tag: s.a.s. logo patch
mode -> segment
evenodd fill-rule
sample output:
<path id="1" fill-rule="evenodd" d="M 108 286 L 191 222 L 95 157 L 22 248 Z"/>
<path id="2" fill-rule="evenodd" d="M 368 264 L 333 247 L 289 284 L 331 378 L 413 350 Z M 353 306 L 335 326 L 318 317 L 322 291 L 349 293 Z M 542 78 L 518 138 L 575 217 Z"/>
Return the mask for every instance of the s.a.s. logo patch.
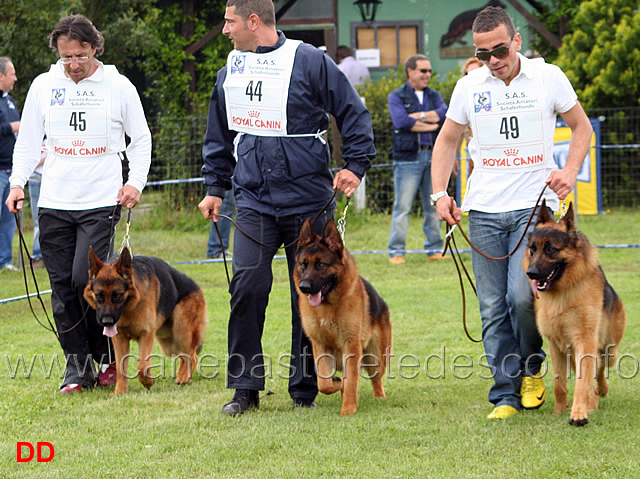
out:
<path id="1" fill-rule="evenodd" d="M 483 110 L 489 112 L 492 108 L 491 93 L 488 91 L 484 92 L 474 93 L 474 108 L 475 114 Z"/>
<path id="2" fill-rule="evenodd" d="M 245 69 L 245 65 L 246 55 L 233 55 L 231 61 L 231 74 L 235 74 L 236 73 L 241 74 L 243 73 Z"/>
<path id="3" fill-rule="evenodd" d="M 65 88 L 53 88 L 52 91 L 51 102 L 51 106 L 53 106 L 57 104 L 62 105 L 64 104 L 65 98 Z"/>

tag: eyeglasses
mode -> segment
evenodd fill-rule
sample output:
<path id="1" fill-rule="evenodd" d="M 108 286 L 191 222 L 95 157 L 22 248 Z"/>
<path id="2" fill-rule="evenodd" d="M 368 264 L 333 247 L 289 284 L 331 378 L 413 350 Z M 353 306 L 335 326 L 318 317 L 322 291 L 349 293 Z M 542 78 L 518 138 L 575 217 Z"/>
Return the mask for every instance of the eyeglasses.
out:
<path id="1" fill-rule="evenodd" d="M 419 71 L 423 74 L 432 73 L 432 69 L 420 69 Z"/>
<path id="2" fill-rule="evenodd" d="M 60 58 L 60 60 L 63 64 L 68 65 L 75 61 L 76 63 L 81 64 L 86 63 L 89 61 L 89 57 L 85 55 L 81 55 L 83 56 L 68 57 Z"/>
<path id="3" fill-rule="evenodd" d="M 481 62 L 487 63 L 490 61 L 492 56 L 499 60 L 506 58 L 509 54 L 511 45 L 513 41 L 513 37 L 508 46 L 502 46 L 490 51 L 480 51 L 476 50 L 475 55 Z"/>

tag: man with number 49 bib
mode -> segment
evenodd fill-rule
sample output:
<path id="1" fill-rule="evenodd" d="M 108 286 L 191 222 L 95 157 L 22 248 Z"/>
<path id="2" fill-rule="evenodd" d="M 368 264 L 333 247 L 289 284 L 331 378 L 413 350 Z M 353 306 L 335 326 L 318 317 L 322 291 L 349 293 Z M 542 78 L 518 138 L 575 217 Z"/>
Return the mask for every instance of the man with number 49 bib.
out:
<path id="1" fill-rule="evenodd" d="M 528 59 L 520 54 L 522 40 L 509 15 L 501 7 L 486 7 L 475 19 L 472 30 L 477 57 L 485 64 L 459 80 L 454 90 L 444 124 L 435 144 L 432 162 L 433 201 L 436 205 L 439 218 L 452 225 L 460 221 L 462 212 L 469 212 L 469 238 L 481 252 L 494 257 L 506 256 L 525 233 L 526 223 L 543 188 L 548 185 L 544 197 L 548 206 L 557 211 L 559 202 L 573 190 L 580 167 L 589 150 L 592 128 L 567 77 L 559 68 L 540 59 Z M 495 406 L 488 419 L 504 419 L 521 411 L 540 407 L 546 398 L 546 393 L 540 371 L 545 356 L 535 322 L 532 291 L 521 264 L 527 243 L 526 237 L 513 256 L 499 261 L 487 259 L 473 250 L 472 258 L 483 329 L 482 337 L 489 369 L 494 381 L 489 393 L 489 401 Z M 468 181 L 467 192 L 461 207 L 445 193 L 455 157 L 456 143 L 468 123 L 474 132 L 469 148 L 475 167 Z M 558 113 L 573 131 L 565 168 L 558 169 L 552 155 L 556 117 Z"/>
<path id="2" fill-rule="evenodd" d="M 231 307 L 228 330 L 229 359 L 227 366 L 227 387 L 236 390 L 233 399 L 223 407 L 223 413 L 236 416 L 259 406 L 259 393 L 265 386 L 266 368 L 261 342 L 266 310 L 273 278 L 271 268 L 272 259 L 280 246 L 284 245 L 289 269 L 292 318 L 291 354 L 285 358 L 285 376 L 289 381 L 289 393 L 295 407 L 314 407 L 317 390 L 311 346 L 302 329 L 292 277 L 297 239 L 303 222 L 308 218 L 315 218 L 314 229 L 319 234 L 327 220 L 333 217 L 335 202 L 331 200 L 334 190 L 340 190 L 348 197 L 352 196 L 375 155 L 370 115 L 347 78 L 324 52 L 308 44 L 288 39 L 276 29 L 274 6 L 272 0 L 228 0 L 223 33 L 231 39 L 235 48 L 228 56 L 227 65 L 220 70 L 211 96 L 207 128 L 203 148 L 203 176 L 207 192 L 199 207 L 204 217 L 217 221 L 224 192 L 233 186 L 237 207 L 238 230 L 234 236 L 233 277 L 230 287 Z M 344 167 L 332 177 L 329 146 L 324 136 L 328 127 L 328 112 L 334 116 L 343 139 Z"/>

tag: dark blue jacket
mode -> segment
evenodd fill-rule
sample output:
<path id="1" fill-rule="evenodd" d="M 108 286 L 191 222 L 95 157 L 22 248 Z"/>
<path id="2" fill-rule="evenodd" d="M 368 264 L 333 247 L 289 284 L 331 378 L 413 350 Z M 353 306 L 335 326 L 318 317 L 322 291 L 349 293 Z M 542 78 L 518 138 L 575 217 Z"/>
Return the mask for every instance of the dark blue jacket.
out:
<path id="1" fill-rule="evenodd" d="M 12 158 L 13 150 L 16 139 L 11 126 L 11 122 L 19 121 L 20 117 L 16 102 L 10 95 L 5 95 L 0 89 L 0 170 L 9 170 L 12 166 Z"/>
<path id="2" fill-rule="evenodd" d="M 224 197 L 225 190 L 230 189 L 232 180 L 238 209 L 245 208 L 276 216 L 284 216 L 319 211 L 333 195 L 329 145 L 313 137 L 269 137 L 246 134 L 241 137 L 237 150 L 238 162 L 233 158 L 233 140 L 237 133 L 228 128 L 223 84 L 227 74 L 225 66 L 219 71 L 210 102 L 208 121 L 203 147 L 204 164 L 202 171 L 208 195 Z M 288 134 L 306 134 L 328 129 L 328 112 L 334 115 L 343 139 L 343 156 L 346 168 L 362 179 L 376 153 L 370 116 L 354 88 L 346 77 L 324 52 L 303 42 L 296 50 L 287 103 L 287 120 Z M 282 46 L 286 38 L 280 31 L 280 39 L 274 47 L 258 47 L 257 53 L 266 53 Z"/>
<path id="3" fill-rule="evenodd" d="M 417 121 L 408 115 L 414 112 L 435 110 L 440 118 L 440 126 L 444 123 L 447 106 L 439 93 L 432 89 L 426 87 L 422 105 L 420 104 L 413 87 L 408 83 L 391 92 L 388 97 L 388 107 L 394 128 L 392 133 L 393 161 L 416 161 L 421 146 L 433 146 L 439 131 L 419 133 L 410 131 Z"/>

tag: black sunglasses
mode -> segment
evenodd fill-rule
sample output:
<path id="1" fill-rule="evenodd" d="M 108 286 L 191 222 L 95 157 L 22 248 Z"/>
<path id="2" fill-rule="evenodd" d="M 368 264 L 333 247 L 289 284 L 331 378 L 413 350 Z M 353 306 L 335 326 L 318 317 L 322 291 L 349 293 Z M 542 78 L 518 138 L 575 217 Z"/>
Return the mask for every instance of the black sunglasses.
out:
<path id="1" fill-rule="evenodd" d="M 476 50 L 475 55 L 479 60 L 485 63 L 489 62 L 492 56 L 497 59 L 501 60 L 505 58 L 509 55 L 510 48 L 513 41 L 513 37 L 508 46 L 502 46 L 490 51 L 480 51 Z"/>
<path id="2" fill-rule="evenodd" d="M 431 73 L 432 73 L 432 69 L 420 69 L 419 71 L 424 74 Z"/>

